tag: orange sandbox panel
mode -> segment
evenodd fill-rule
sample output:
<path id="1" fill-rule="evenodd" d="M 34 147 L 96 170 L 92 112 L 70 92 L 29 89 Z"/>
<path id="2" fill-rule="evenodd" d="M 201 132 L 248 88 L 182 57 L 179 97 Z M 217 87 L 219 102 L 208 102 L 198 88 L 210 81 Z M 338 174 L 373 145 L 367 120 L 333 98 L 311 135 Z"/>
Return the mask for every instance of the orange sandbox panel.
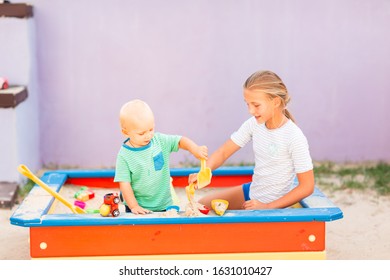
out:
<path id="1" fill-rule="evenodd" d="M 50 227 L 30 227 L 30 238 L 31 254 L 32 258 L 47 257 L 66 257 L 89 256 L 152 255 L 175 254 L 236 253 L 267 252 L 286 252 L 319 251 L 325 251 L 325 222 L 296 222 L 272 223 L 238 223 L 216 224 L 183 224 L 151 225 L 122 225 L 100 226 L 72 226 Z"/>

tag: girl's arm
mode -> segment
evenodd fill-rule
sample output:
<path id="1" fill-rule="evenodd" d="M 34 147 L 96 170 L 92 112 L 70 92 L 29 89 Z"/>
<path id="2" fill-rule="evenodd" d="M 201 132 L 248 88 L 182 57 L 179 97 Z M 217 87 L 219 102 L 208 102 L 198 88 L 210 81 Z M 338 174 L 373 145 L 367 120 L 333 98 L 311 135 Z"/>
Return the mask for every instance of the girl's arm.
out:
<path id="1" fill-rule="evenodd" d="M 228 158 L 241 148 L 241 147 L 236 144 L 230 139 L 229 139 L 214 152 L 207 161 L 207 166 L 212 170 L 214 170 L 221 166 Z"/>
<path id="2" fill-rule="evenodd" d="M 301 200 L 306 197 L 312 194 L 314 190 L 314 174 L 313 170 L 311 170 L 306 172 L 297 174 L 298 181 L 298 185 L 288 193 L 282 197 L 274 201 L 267 204 L 261 202 L 257 200 L 250 200 L 243 203 L 243 208 L 247 210 L 258 209 L 268 209 L 285 208 L 293 205 Z"/>
<path id="3" fill-rule="evenodd" d="M 241 148 L 241 147 L 236 144 L 230 139 L 229 139 L 215 151 L 207 161 L 206 164 L 211 170 L 214 170 L 221 166 L 229 157 Z M 188 180 L 189 184 L 196 182 L 197 178 L 197 173 L 194 173 L 189 175 L 189 179 Z"/>
<path id="4" fill-rule="evenodd" d="M 127 205 L 134 214 L 146 214 L 152 212 L 149 210 L 145 209 L 140 206 L 139 205 L 136 199 L 132 188 L 130 183 L 128 182 L 120 182 L 119 184 L 122 195 L 127 204 Z"/>

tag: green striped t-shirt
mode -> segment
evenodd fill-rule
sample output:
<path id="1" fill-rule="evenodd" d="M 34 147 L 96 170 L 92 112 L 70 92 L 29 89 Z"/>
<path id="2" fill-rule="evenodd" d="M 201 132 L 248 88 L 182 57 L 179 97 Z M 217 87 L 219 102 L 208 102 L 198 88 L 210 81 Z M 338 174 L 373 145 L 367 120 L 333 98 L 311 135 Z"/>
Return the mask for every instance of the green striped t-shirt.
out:
<path id="1" fill-rule="evenodd" d="M 173 204 L 170 189 L 170 176 L 169 161 L 170 153 L 179 151 L 179 142 L 182 136 L 174 135 L 167 135 L 156 132 L 150 143 L 144 147 L 132 148 L 125 144 L 130 139 L 126 139 L 117 156 L 116 167 L 114 182 L 130 182 L 136 199 L 139 205 L 144 208 L 154 211 L 160 211 Z"/>

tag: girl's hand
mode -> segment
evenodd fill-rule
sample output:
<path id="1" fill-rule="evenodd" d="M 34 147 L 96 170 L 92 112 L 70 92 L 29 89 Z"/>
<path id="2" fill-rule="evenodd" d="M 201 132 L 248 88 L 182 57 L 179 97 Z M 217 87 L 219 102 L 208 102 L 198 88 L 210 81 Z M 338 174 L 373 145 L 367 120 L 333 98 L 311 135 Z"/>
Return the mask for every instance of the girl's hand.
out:
<path id="1" fill-rule="evenodd" d="M 189 185 L 197 181 L 197 173 L 193 173 L 189 175 L 188 182 Z"/>
<path id="2" fill-rule="evenodd" d="M 134 214 L 147 214 L 152 213 L 152 211 L 145 209 L 138 205 L 136 206 L 132 208 L 131 207 L 131 212 Z"/>
<path id="3" fill-rule="evenodd" d="M 268 204 L 266 204 L 254 199 L 246 201 L 245 201 L 242 206 L 243 209 L 248 210 L 266 209 L 268 209 Z"/>

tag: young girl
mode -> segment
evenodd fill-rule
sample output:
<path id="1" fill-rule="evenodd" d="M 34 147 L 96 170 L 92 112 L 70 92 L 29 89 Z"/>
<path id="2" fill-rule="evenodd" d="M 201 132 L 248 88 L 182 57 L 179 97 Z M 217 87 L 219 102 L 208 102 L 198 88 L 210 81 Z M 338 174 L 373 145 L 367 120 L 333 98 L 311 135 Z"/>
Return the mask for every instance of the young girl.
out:
<path id="1" fill-rule="evenodd" d="M 211 156 L 206 163 L 213 171 L 220 166 L 233 154 L 252 140 L 255 157 L 255 164 L 252 182 L 239 186 L 229 188 L 223 191 L 216 192 L 202 198 L 199 202 L 210 208 L 212 199 L 224 199 L 229 201 L 229 209 L 244 209 L 248 210 L 259 209 L 286 208 L 310 195 L 314 189 L 314 181 L 313 166 L 306 137 L 295 123 L 293 118 L 286 108 L 290 98 L 286 87 L 278 75 L 270 71 L 259 71 L 251 75 L 244 84 L 244 99 L 248 107 L 248 111 L 253 117 L 244 122 L 238 130 L 219 148 Z M 299 184 L 294 188 L 294 180 L 296 176 Z M 195 176 L 190 176 L 189 181 L 196 181 Z"/>

